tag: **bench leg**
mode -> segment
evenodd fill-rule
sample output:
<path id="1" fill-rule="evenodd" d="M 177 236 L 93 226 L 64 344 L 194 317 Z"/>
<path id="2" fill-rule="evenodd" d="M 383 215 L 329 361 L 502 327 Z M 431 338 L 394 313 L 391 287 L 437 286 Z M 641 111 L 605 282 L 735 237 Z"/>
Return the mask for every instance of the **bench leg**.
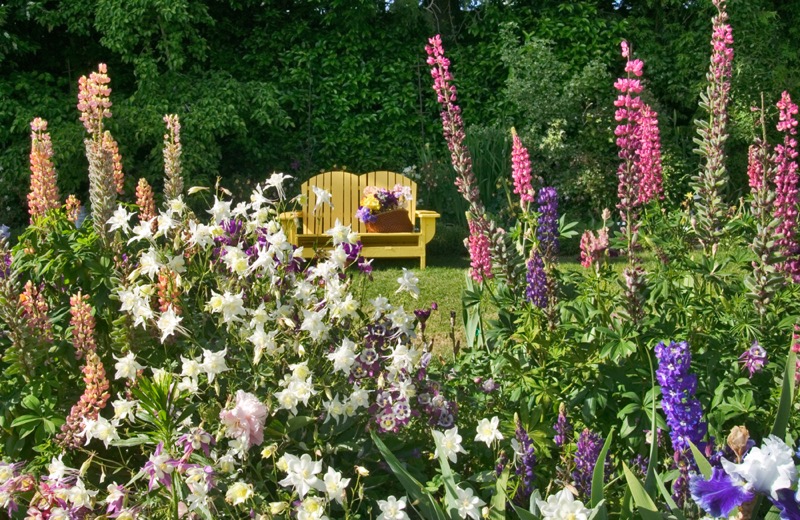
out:
<path id="1" fill-rule="evenodd" d="M 420 269 L 423 270 L 426 268 L 426 255 L 423 253 L 420 258 Z"/>

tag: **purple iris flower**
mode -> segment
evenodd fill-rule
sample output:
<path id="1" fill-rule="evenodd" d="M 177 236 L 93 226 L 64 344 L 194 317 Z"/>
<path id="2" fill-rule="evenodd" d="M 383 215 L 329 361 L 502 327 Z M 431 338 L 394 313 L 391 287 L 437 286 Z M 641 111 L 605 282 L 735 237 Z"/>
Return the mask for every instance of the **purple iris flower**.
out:
<path id="1" fill-rule="evenodd" d="M 743 481 L 734 481 L 722 468 L 714 468 L 711 479 L 705 480 L 701 475 L 696 475 L 691 478 L 689 487 L 692 497 L 697 504 L 714 518 L 726 517 L 733 509 L 754 498 L 754 493 L 746 488 Z"/>

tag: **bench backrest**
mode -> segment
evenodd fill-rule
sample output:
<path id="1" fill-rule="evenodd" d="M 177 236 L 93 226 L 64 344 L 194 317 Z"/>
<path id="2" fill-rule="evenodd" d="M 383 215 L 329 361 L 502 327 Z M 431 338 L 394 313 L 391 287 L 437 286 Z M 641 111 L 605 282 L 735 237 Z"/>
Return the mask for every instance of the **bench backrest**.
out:
<path id="1" fill-rule="evenodd" d="M 355 217 L 364 188 L 368 186 L 375 186 L 381 188 L 392 188 L 397 184 L 411 187 L 412 199 L 407 206 L 412 220 L 416 210 L 417 186 L 415 182 L 399 173 L 387 171 L 376 171 L 358 175 L 343 171 L 330 171 L 316 175 L 301 185 L 301 193 L 307 197 L 307 203 L 304 209 L 303 234 L 323 234 L 334 226 L 337 219 L 344 225 L 351 225 L 353 230 L 360 233 L 366 232 L 364 225 Z M 317 198 L 311 186 L 316 186 L 330 192 L 333 208 L 324 203 L 314 211 Z"/>

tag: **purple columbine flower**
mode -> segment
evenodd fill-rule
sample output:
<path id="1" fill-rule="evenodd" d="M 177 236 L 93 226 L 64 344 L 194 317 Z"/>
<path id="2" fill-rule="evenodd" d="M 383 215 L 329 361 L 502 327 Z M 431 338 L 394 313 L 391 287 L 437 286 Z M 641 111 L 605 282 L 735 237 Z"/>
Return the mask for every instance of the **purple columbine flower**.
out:
<path id="1" fill-rule="evenodd" d="M 532 257 L 527 263 L 527 271 L 526 278 L 527 282 L 526 293 L 526 299 L 535 306 L 544 309 L 547 305 L 547 280 L 542 257 L 535 251 Z"/>
<path id="2" fill-rule="evenodd" d="M 701 475 L 694 475 L 690 481 L 690 489 L 692 498 L 702 509 L 715 518 L 727 517 L 733 509 L 754 498 L 754 493 L 746 488 L 743 482 L 734 480 L 726 471 L 720 468 L 714 468 L 711 479 L 705 481 Z"/>
<path id="3" fill-rule="evenodd" d="M 558 214 L 558 197 L 556 189 L 552 187 L 544 187 L 538 193 L 537 200 L 539 215 L 537 233 L 537 237 L 539 241 L 541 250 L 546 257 L 550 257 L 554 256 L 558 253 L 559 247 Z"/>
<path id="4" fill-rule="evenodd" d="M 180 462 L 171 457 L 169 453 L 163 451 L 164 445 L 161 441 L 154 452 L 144 466 L 144 470 L 149 476 L 149 484 L 148 489 L 152 490 L 159 484 L 168 489 L 171 489 L 172 479 L 172 473 Z"/>
<path id="5" fill-rule="evenodd" d="M 106 516 L 112 517 L 122 511 L 128 492 L 123 485 L 117 485 L 113 487 L 109 487 L 109 496 L 106 501 L 108 505 L 106 512 Z"/>
<path id="6" fill-rule="evenodd" d="M 534 476 L 534 470 L 537 460 L 535 454 L 533 443 L 528 433 L 518 420 L 516 426 L 516 439 L 519 445 L 518 452 L 519 461 L 516 470 L 516 474 L 521 480 L 521 484 L 518 488 L 514 498 L 519 503 L 527 505 L 533 489 Z"/>
<path id="7" fill-rule="evenodd" d="M 600 435 L 586 428 L 584 428 L 579 437 L 574 458 L 575 465 L 575 469 L 572 474 L 574 484 L 583 497 L 588 497 L 591 493 L 591 485 L 594 469 L 599 457 L 604 441 Z"/>
<path id="8" fill-rule="evenodd" d="M 568 440 L 571 435 L 572 429 L 566 414 L 566 409 L 563 403 L 559 407 L 559 412 L 556 423 L 554 425 L 554 429 L 556 433 L 554 437 L 554 442 L 560 447 L 567 443 Z"/>
<path id="9" fill-rule="evenodd" d="M 194 451 L 201 449 L 207 457 L 210 457 L 210 446 L 216 443 L 214 439 L 209 433 L 198 427 L 191 430 L 191 432 L 180 436 L 177 441 L 178 445 L 183 448 L 185 460 Z"/>
<path id="10" fill-rule="evenodd" d="M 760 372 L 767 362 L 767 351 L 756 341 L 752 342 L 752 346 L 741 355 L 739 359 L 744 368 L 748 370 L 750 379 L 756 372 Z"/>

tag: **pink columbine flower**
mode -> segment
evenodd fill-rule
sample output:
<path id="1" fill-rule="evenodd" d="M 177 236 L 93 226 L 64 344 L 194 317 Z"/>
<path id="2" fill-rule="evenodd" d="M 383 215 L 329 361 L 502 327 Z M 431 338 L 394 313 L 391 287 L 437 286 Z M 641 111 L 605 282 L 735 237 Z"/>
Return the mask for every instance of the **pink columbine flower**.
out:
<path id="1" fill-rule="evenodd" d="M 220 420 L 226 428 L 226 435 L 231 438 L 241 439 L 249 447 L 259 445 L 263 442 L 264 426 L 268 412 L 266 406 L 254 395 L 241 390 L 237 390 L 233 409 L 220 411 Z"/>

